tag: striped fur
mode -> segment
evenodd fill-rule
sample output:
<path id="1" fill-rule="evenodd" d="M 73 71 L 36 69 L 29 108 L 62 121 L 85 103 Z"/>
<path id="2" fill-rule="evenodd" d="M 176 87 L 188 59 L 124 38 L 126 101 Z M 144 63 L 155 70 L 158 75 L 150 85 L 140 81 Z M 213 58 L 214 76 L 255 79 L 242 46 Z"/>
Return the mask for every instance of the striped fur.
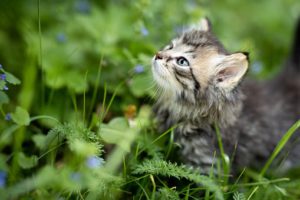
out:
<path id="1" fill-rule="evenodd" d="M 260 166 L 270 154 L 281 136 L 295 121 L 300 114 L 300 110 L 295 110 L 291 108 L 299 106 L 300 99 L 295 101 L 295 97 L 299 99 L 300 93 L 299 73 L 296 78 L 282 81 L 288 75 L 283 73 L 280 78 L 262 84 L 248 80 L 240 84 L 248 68 L 248 53 L 229 54 L 222 45 L 212 33 L 208 22 L 204 22 L 205 28 L 194 29 L 184 33 L 161 51 L 157 53 L 152 62 L 152 68 L 153 76 L 160 90 L 154 109 L 159 125 L 159 130 L 164 131 L 176 124 L 175 137 L 176 141 L 181 147 L 182 158 L 185 162 L 195 166 L 200 166 L 206 172 L 214 162 L 214 152 L 219 152 L 214 130 L 212 127 L 215 122 L 220 126 L 225 149 L 228 156 L 235 152 L 234 169 L 247 166 Z M 300 155 L 291 150 L 292 157 L 286 159 L 286 165 L 292 166 L 296 161 L 300 159 Z M 182 57 L 187 59 L 189 66 L 181 66 L 177 59 Z M 279 88 L 286 88 L 285 90 Z"/>

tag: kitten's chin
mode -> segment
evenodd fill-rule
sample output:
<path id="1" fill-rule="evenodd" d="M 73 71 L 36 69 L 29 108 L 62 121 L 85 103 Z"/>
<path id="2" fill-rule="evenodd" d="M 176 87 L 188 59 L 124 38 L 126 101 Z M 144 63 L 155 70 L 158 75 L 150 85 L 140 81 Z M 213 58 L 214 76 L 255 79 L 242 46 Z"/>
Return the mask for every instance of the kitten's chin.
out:
<path id="1" fill-rule="evenodd" d="M 160 88 L 168 90 L 169 88 L 170 90 L 170 83 L 168 81 L 168 75 L 166 69 L 163 68 L 162 64 L 158 61 L 154 59 L 152 61 L 152 71 L 153 77 L 156 83 Z"/>

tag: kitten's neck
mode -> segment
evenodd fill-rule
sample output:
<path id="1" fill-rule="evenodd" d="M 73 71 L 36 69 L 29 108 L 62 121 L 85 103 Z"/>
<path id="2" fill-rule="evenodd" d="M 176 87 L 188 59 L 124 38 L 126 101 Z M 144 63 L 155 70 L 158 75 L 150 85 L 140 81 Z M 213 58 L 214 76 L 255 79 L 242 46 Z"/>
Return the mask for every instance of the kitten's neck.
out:
<path id="1" fill-rule="evenodd" d="M 240 90 L 236 90 L 228 94 L 229 93 L 214 92 L 210 92 L 203 96 L 199 96 L 197 102 L 191 101 L 187 94 L 183 100 L 182 96 L 181 94 L 179 98 L 178 95 L 174 96 L 170 95 L 163 95 L 158 99 L 158 103 L 161 108 L 169 111 L 171 120 L 176 123 L 181 122 L 188 122 L 197 123 L 198 126 L 205 126 L 210 125 L 216 123 L 221 127 L 226 127 L 235 123 L 241 111 L 243 103 L 244 96 Z"/>

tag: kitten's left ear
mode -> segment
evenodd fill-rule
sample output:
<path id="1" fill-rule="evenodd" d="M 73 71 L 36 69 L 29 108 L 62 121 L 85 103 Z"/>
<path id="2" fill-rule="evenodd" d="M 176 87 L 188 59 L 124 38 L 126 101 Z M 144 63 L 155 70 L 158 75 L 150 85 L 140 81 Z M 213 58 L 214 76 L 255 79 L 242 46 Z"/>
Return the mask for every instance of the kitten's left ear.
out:
<path id="1" fill-rule="evenodd" d="M 211 24 L 208 18 L 206 17 L 205 17 L 201 19 L 199 23 L 199 30 L 209 32 L 211 29 Z"/>
<path id="2" fill-rule="evenodd" d="M 236 87 L 243 77 L 247 71 L 249 62 L 248 61 L 248 53 L 235 53 L 225 57 L 217 67 L 215 72 L 214 79 L 216 86 L 225 90 L 231 90 Z"/>

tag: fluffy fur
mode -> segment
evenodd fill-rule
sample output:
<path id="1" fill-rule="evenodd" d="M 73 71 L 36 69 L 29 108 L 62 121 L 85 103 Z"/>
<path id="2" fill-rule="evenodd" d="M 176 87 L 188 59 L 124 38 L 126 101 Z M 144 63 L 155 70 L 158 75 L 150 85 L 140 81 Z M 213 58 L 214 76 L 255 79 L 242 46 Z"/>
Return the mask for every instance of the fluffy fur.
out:
<path id="1" fill-rule="evenodd" d="M 233 170 L 245 167 L 261 167 L 274 149 L 279 140 L 292 124 L 300 118 L 300 49 L 300 28 L 298 24 L 294 47 L 287 65 L 281 75 L 272 81 L 262 82 L 247 80 L 242 81 L 248 67 L 248 53 L 228 53 L 211 31 L 211 27 L 208 19 L 202 19 L 198 28 L 187 31 L 173 41 L 154 56 L 152 63 L 153 76 L 161 92 L 154 107 L 154 111 L 158 120 L 160 132 L 177 125 L 175 132 L 176 142 L 180 144 L 182 159 L 188 164 L 201 167 L 204 171 L 208 170 L 215 161 L 213 152 L 218 152 L 218 148 L 215 131 L 213 127 L 214 122 L 218 124 L 221 130 L 225 151 L 230 156 L 234 154 L 233 163 Z M 284 158 L 282 163 L 284 167 L 291 167 L 299 164 L 300 156 L 300 145 L 294 140 L 287 145 L 289 155 Z M 299 137 L 298 133 L 295 138 Z"/>

